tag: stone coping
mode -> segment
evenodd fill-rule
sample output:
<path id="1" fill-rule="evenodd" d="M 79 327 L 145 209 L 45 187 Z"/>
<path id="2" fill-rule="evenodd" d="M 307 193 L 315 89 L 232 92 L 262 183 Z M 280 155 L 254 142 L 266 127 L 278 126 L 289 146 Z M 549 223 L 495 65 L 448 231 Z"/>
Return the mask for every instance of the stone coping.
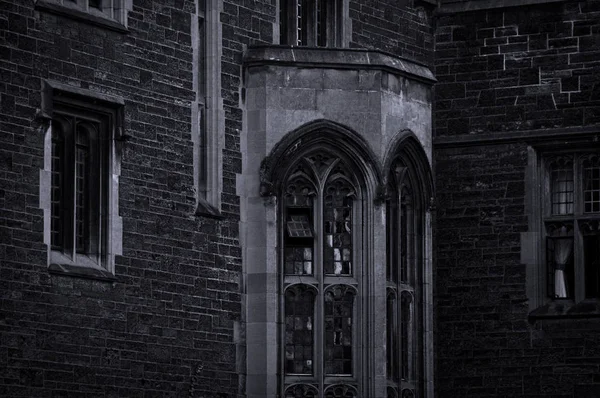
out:
<path id="1" fill-rule="evenodd" d="M 273 45 L 256 45 L 248 47 L 244 55 L 244 65 L 248 67 L 266 65 L 281 65 L 311 68 L 354 69 L 376 69 L 385 70 L 391 73 L 400 75 L 432 85 L 437 81 L 429 68 L 423 64 L 379 51 L 363 49 L 338 49 L 315 47 L 304 47 Z"/>

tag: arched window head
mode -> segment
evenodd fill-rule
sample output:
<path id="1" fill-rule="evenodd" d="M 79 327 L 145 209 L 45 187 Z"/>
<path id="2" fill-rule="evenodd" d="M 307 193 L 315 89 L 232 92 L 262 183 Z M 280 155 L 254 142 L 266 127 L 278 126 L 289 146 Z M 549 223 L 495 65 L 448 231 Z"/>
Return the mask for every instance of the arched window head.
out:
<path id="1" fill-rule="evenodd" d="M 423 348 L 424 313 L 422 304 L 423 300 L 423 273 L 425 253 L 425 215 L 423 210 L 426 206 L 427 200 L 420 182 L 423 178 L 410 156 L 400 154 L 391 165 L 388 177 L 387 224 L 387 310 L 386 314 L 387 352 L 387 363 L 388 397 L 413 397 L 422 394 L 423 388 L 424 359 Z"/>
<path id="2" fill-rule="evenodd" d="M 360 201 L 360 178 L 352 162 L 331 148 L 320 146 L 312 150 L 299 151 L 289 166 L 280 187 L 281 202 L 281 291 L 285 291 L 281 312 L 286 324 L 282 331 L 282 390 L 284 397 L 355 397 L 358 386 L 356 358 L 361 344 L 357 330 L 360 326 L 357 296 L 361 295 L 360 271 L 363 264 L 363 256 L 356 248 L 363 236 L 362 231 L 356 231 L 362 216 Z M 350 378 L 351 383 L 340 386 L 340 381 L 347 383 Z"/>

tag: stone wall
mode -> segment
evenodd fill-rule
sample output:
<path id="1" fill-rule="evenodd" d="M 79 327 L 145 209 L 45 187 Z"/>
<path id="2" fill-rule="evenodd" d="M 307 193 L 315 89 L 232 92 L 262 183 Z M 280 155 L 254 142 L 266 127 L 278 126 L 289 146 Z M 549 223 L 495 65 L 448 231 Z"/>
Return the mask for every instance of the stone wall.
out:
<path id="1" fill-rule="evenodd" d="M 538 282 L 528 279 L 526 265 L 522 263 L 525 248 L 521 244 L 521 235 L 529 230 L 532 216 L 527 197 L 536 188 L 527 185 L 528 147 L 554 136 L 566 137 L 600 132 L 600 81 L 598 77 L 598 60 L 600 56 L 600 3 L 593 1 L 567 1 L 557 3 L 493 9 L 442 15 L 437 19 L 435 69 L 439 83 L 435 88 L 434 135 L 434 157 L 437 187 L 436 262 L 436 390 L 439 397 L 470 396 L 584 397 L 597 396 L 600 386 L 597 347 L 600 343 L 597 331 L 600 325 L 597 318 L 540 320 L 530 317 L 532 298 L 527 287 Z"/>

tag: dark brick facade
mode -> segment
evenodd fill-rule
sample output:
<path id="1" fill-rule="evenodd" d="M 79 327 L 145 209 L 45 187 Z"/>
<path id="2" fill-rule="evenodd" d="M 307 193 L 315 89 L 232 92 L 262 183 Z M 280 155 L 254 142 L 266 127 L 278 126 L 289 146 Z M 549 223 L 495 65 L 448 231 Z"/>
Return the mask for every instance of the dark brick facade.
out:
<path id="1" fill-rule="evenodd" d="M 528 284 L 526 268 L 522 261 L 521 233 L 528 231 L 531 216 L 526 203 L 527 192 L 536 188 L 526 184 L 528 147 L 553 134 L 560 135 L 563 143 L 570 132 L 600 131 L 600 81 L 598 75 L 600 52 L 600 4 L 596 1 L 567 1 L 556 3 L 439 15 L 435 40 L 435 72 L 439 83 L 436 87 L 434 122 L 434 148 L 437 189 L 436 260 L 436 390 L 439 397 L 465 396 L 590 397 L 600 394 L 598 355 L 600 320 L 592 318 L 544 320 L 529 318 Z"/>
<path id="2" fill-rule="evenodd" d="M 392 53 L 392 54 L 428 64 L 432 62 L 432 47 L 431 14 L 428 10 L 429 5 L 422 6 L 419 1 L 413 2 L 414 7 L 407 7 L 408 1 L 386 0 L 378 0 L 374 1 L 350 1 L 350 17 L 352 21 L 352 38 L 351 47 L 372 48 Z"/>
<path id="3" fill-rule="evenodd" d="M 240 209 L 235 176 L 241 172 L 240 134 L 243 122 L 240 94 L 243 52 L 248 44 L 272 43 L 276 8 L 274 0 L 225 1 L 220 18 L 222 25 L 221 85 L 225 119 L 221 208 L 224 220 L 195 216 L 190 103 L 194 100 L 191 23 L 197 5 L 191 0 L 133 0 L 128 15 L 128 32 L 114 30 L 37 8 L 33 0 L 1 0 L 0 5 L 0 131 L 1 143 L 0 206 L 2 210 L 0 229 L 0 395 L 40 397 L 231 397 L 244 396 L 243 339 L 239 326 L 242 315 L 241 252 L 238 227 Z M 119 214 L 123 220 L 123 254 L 116 257 L 115 283 L 49 274 L 39 187 L 44 151 L 44 120 L 37 117 L 42 102 L 41 79 L 48 79 L 124 98 L 126 142 L 121 160 Z M 430 59 L 432 37 L 426 17 L 413 10 L 405 14 L 390 1 L 351 2 L 350 16 L 353 20 L 352 46 L 380 49 L 423 61 Z"/>

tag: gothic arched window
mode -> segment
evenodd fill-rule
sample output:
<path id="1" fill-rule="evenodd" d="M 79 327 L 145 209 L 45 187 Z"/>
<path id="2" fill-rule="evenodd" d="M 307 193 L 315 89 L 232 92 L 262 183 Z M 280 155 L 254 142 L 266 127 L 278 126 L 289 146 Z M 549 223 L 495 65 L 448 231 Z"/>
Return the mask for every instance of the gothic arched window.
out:
<path id="1" fill-rule="evenodd" d="M 281 265 L 282 317 L 283 325 L 281 329 L 282 382 L 283 396 L 292 398 L 325 397 L 353 398 L 357 396 L 360 364 L 359 359 L 360 336 L 359 327 L 362 313 L 359 308 L 361 293 L 360 281 L 362 262 L 362 255 L 356 248 L 361 246 L 362 233 L 360 229 L 362 215 L 359 184 L 349 164 L 331 151 L 320 150 L 306 153 L 293 163 L 282 187 L 281 210 Z"/>
<path id="2" fill-rule="evenodd" d="M 397 161 L 389 176 L 389 198 L 387 204 L 387 265 L 386 269 L 387 289 L 386 333 L 387 337 L 387 359 L 388 397 L 410 397 L 422 395 L 423 351 L 422 324 L 423 320 L 422 303 L 422 277 L 424 246 L 424 216 L 421 204 L 422 200 L 417 188 L 415 172 L 401 161 Z"/>

